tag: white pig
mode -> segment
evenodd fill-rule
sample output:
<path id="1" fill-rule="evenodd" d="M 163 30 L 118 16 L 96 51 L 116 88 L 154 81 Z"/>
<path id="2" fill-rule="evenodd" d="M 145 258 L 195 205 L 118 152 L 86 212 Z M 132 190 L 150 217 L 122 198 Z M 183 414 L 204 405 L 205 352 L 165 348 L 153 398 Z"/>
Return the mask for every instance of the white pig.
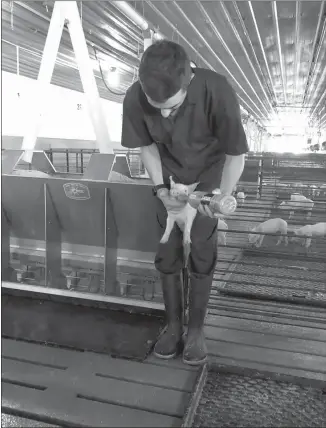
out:
<path id="1" fill-rule="evenodd" d="M 288 210 L 290 211 L 289 218 L 290 220 L 293 216 L 295 210 L 299 210 L 308 212 L 306 217 L 309 218 L 311 217 L 311 213 L 314 206 L 314 202 L 310 199 L 305 198 L 304 200 L 297 200 L 283 201 L 279 206 L 280 209 L 284 210 Z"/>
<path id="2" fill-rule="evenodd" d="M 244 192 L 238 192 L 237 195 L 237 201 L 239 206 L 242 206 L 244 204 L 245 196 Z"/>
<path id="3" fill-rule="evenodd" d="M 218 221 L 218 244 L 221 245 L 226 245 L 226 234 L 228 230 L 228 226 L 226 222 L 222 219 L 220 218 Z"/>
<path id="4" fill-rule="evenodd" d="M 175 223 L 179 226 L 183 233 L 183 243 L 185 259 L 185 264 L 187 265 L 188 260 L 190 252 L 191 238 L 191 231 L 192 225 L 197 213 L 197 209 L 193 208 L 189 203 L 186 203 L 183 209 L 177 212 L 169 211 L 168 214 L 165 231 L 159 243 L 166 243 L 169 238 Z M 173 179 L 170 175 L 170 195 L 176 198 L 180 196 L 188 197 L 196 188 L 199 183 L 195 183 L 191 185 L 185 185 L 178 183 L 174 183 Z"/>
<path id="5" fill-rule="evenodd" d="M 314 237 L 321 237 L 326 236 L 326 222 L 321 222 L 313 225 L 306 225 L 296 230 L 294 230 L 294 235 L 296 236 L 291 239 L 291 240 L 296 241 L 302 240 L 302 245 L 305 245 L 306 248 L 309 248 L 311 244 L 311 238 Z M 307 238 L 305 239 L 301 239 L 303 238 Z"/>
<path id="6" fill-rule="evenodd" d="M 287 230 L 287 222 L 280 218 L 273 218 L 261 223 L 257 226 L 252 229 L 251 228 L 251 232 L 255 232 L 258 234 L 249 233 L 248 238 L 250 243 L 255 245 L 257 248 L 261 246 L 263 241 L 266 234 L 275 234 L 278 232 L 280 232 L 282 236 L 280 235 L 276 245 L 278 245 L 284 240 L 285 245 L 288 245 Z"/>
<path id="7" fill-rule="evenodd" d="M 302 201 L 307 199 L 304 195 L 297 193 L 293 193 L 295 194 L 291 194 L 291 201 Z"/>

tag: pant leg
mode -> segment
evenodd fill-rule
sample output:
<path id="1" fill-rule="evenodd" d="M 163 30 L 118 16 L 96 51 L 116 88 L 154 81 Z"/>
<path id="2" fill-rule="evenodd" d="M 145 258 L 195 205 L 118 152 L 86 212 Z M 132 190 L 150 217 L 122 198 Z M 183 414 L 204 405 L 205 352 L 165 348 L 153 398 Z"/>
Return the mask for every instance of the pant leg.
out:
<path id="1" fill-rule="evenodd" d="M 168 242 L 163 244 L 159 243 L 158 250 L 155 259 L 155 266 L 158 271 L 162 274 L 168 275 L 177 273 L 181 272 L 183 265 L 183 248 L 182 239 L 183 235 L 178 226 L 175 224 L 170 236 Z M 157 211 L 156 215 L 157 219 L 157 228 L 159 239 L 163 236 L 165 230 L 167 217 L 167 213 L 165 208 L 162 202 L 158 198 L 157 203 Z"/>
<path id="2" fill-rule="evenodd" d="M 217 232 L 218 220 L 207 217 L 197 213 L 197 214 L 192 227 L 191 238 L 192 242 L 191 247 L 191 251 L 189 261 L 189 267 L 190 273 L 195 275 L 197 278 L 213 277 L 214 272 L 217 259 Z"/>

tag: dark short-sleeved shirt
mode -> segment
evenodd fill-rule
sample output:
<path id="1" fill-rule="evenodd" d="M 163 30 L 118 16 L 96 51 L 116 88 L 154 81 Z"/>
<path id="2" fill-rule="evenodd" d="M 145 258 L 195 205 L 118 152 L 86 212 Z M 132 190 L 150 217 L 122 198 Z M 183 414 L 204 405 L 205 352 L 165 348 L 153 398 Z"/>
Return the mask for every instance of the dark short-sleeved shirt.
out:
<path id="1" fill-rule="evenodd" d="M 213 71 L 197 68 L 193 70 L 195 74 L 188 88 L 187 96 L 174 118 L 163 118 L 159 109 L 155 108 L 149 104 L 139 82 L 135 82 L 127 91 L 123 106 L 122 146 L 128 148 L 139 148 L 156 143 L 161 157 L 164 182 L 168 184 L 170 174 L 178 182 L 185 184 L 200 182 L 197 190 L 210 190 L 219 187 L 226 154 L 236 156 L 248 152 L 248 146 L 241 120 L 239 103 L 235 92 L 225 77 Z"/>

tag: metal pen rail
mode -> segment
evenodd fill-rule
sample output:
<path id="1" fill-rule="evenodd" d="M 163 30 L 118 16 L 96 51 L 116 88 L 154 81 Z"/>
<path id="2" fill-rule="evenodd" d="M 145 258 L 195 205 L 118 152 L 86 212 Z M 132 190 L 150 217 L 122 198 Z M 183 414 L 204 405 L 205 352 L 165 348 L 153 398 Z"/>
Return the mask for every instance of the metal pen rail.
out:
<path id="1" fill-rule="evenodd" d="M 295 236 L 299 228 L 326 222 L 326 154 L 316 154 L 295 155 L 287 154 L 257 154 L 249 153 L 243 175 L 238 185 L 236 194 L 242 192 L 246 195 L 244 200 L 239 200 L 238 212 L 226 219 L 228 227 L 225 245 L 220 244 L 218 250 L 218 262 L 215 270 L 212 302 L 214 306 L 214 293 L 250 298 L 258 298 L 266 300 L 308 304 L 326 307 L 326 243 L 325 236 L 312 236 L 309 243 L 307 235 Z M 145 300 L 162 301 L 159 279 L 152 271 L 144 269 L 118 273 L 121 292 L 127 296 L 140 295 Z M 82 174 L 95 150 L 78 149 L 58 150 L 53 149 L 46 152 L 56 169 L 69 175 Z M 277 241 L 283 235 L 278 231 L 266 233 L 261 245 L 249 242 L 249 235 L 260 237 L 263 233 L 252 229 L 272 218 L 279 218 L 285 220 L 287 224 L 288 246 L 283 241 L 277 246 Z M 116 154 L 126 155 L 129 163 L 131 156 L 138 167 L 134 169 L 136 181 L 143 171 L 138 151 L 117 150 Z M 307 198 L 296 207 L 282 209 L 282 202 L 289 202 L 295 195 Z M 74 280 L 83 288 L 80 277 L 91 274 L 81 268 L 75 271 Z M 224 234 L 224 230 L 218 230 L 219 235 Z"/>

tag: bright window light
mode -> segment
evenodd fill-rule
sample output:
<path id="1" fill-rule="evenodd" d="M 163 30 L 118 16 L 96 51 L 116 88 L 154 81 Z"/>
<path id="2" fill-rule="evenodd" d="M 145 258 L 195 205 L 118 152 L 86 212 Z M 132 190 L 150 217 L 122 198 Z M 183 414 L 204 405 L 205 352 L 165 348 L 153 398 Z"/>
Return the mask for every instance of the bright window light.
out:
<path id="1" fill-rule="evenodd" d="M 118 71 L 115 67 L 111 67 L 107 73 L 106 74 L 106 81 L 109 87 L 117 88 L 119 86 L 120 82 L 120 76 Z"/>

